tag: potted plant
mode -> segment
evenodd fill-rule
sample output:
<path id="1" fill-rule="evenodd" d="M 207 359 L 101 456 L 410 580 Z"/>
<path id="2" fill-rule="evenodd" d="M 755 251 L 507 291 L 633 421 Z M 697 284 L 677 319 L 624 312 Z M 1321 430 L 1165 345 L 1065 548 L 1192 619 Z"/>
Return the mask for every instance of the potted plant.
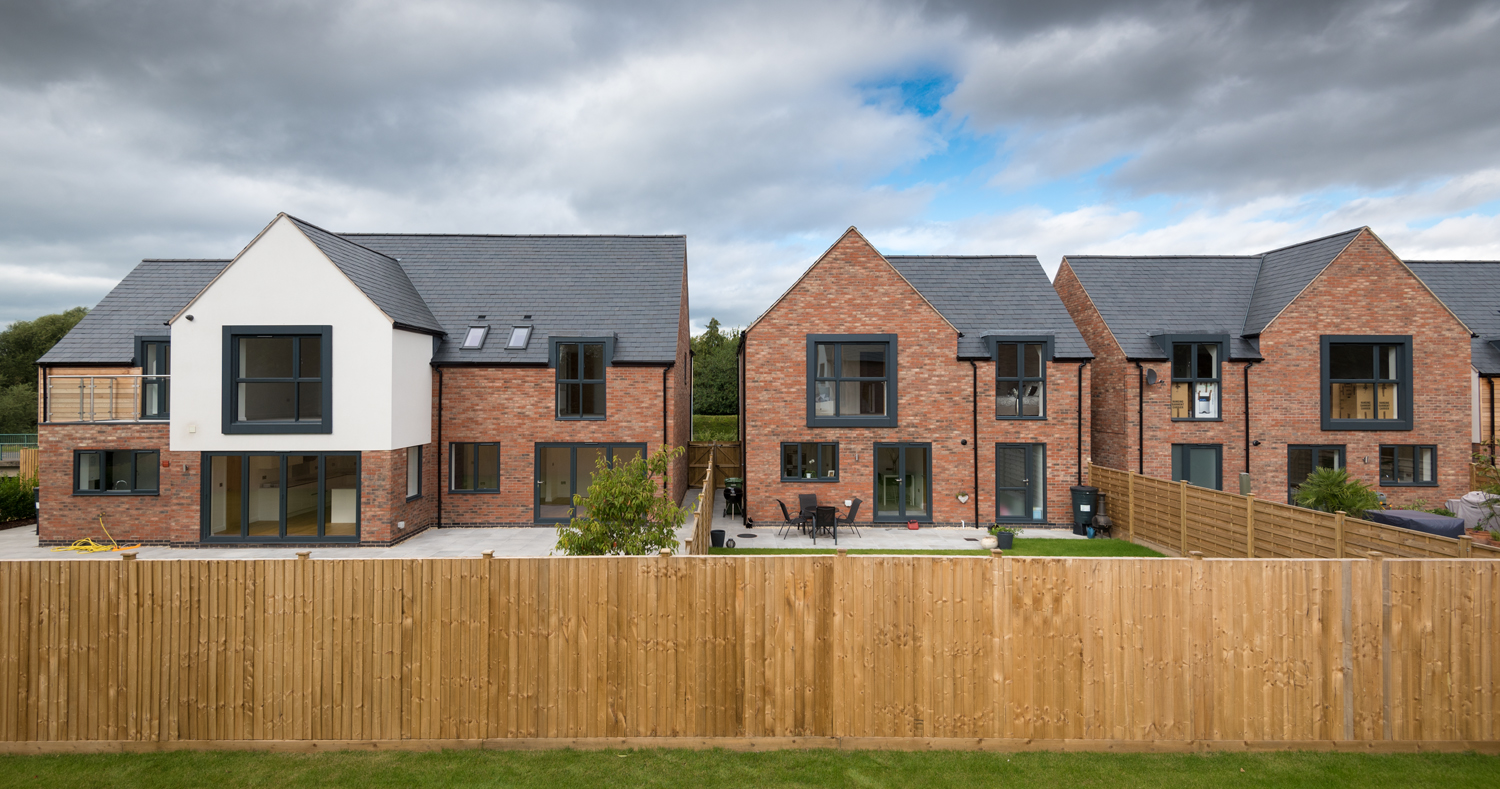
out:
<path id="1" fill-rule="evenodd" d="M 990 537 L 981 539 L 981 545 L 988 548 L 1012 549 L 1014 537 L 1020 531 L 1019 527 L 1008 526 L 995 522 L 988 530 Z"/>

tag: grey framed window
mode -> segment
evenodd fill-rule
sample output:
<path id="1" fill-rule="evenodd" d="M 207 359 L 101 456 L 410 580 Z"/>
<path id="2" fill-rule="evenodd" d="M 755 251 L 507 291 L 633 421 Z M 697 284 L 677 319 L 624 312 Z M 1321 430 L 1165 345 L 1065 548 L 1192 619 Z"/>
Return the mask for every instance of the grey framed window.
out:
<path id="1" fill-rule="evenodd" d="M 170 336 L 151 336 L 136 338 L 136 360 L 142 371 L 141 386 L 141 407 L 140 414 L 142 419 L 167 419 L 170 413 Z"/>
<path id="2" fill-rule="evenodd" d="M 1380 450 L 1380 486 L 1436 486 L 1436 457 L 1437 451 L 1435 445 L 1381 445 Z"/>
<path id="3" fill-rule="evenodd" d="M 1172 444 L 1172 465 L 1173 481 L 1185 480 L 1191 484 L 1201 487 L 1216 490 L 1222 490 L 1222 444 Z"/>
<path id="4" fill-rule="evenodd" d="M 1287 481 L 1288 503 L 1295 504 L 1295 497 L 1298 489 L 1316 468 L 1331 468 L 1336 469 L 1345 467 L 1345 445 L 1288 445 Z"/>
<path id="5" fill-rule="evenodd" d="M 500 477 L 499 444 L 494 442 L 463 443 L 455 442 L 450 444 L 450 491 L 457 493 L 497 493 L 500 488 Z"/>
<path id="6" fill-rule="evenodd" d="M 567 522 L 574 517 L 586 517 L 587 511 L 576 506 L 573 497 L 586 494 L 601 461 L 612 466 L 630 462 L 646 456 L 646 444 L 537 443 L 536 448 L 536 492 L 534 502 L 534 522 L 547 523 Z"/>
<path id="7" fill-rule="evenodd" d="M 477 350 L 482 348 L 488 333 L 489 327 L 485 325 L 468 326 L 465 332 L 464 339 L 459 350 Z"/>
<path id="8" fill-rule="evenodd" d="M 406 496 L 408 501 L 418 498 L 422 495 L 421 485 L 422 481 L 422 446 L 418 445 L 407 448 L 406 457 L 406 470 L 407 492 Z"/>
<path id="9" fill-rule="evenodd" d="M 556 369 L 556 418 L 560 420 L 602 420 L 606 418 L 606 369 L 612 362 L 613 340 L 608 338 L 553 338 L 550 356 L 551 363 Z"/>
<path id="10" fill-rule="evenodd" d="M 506 347 L 508 349 L 525 349 L 529 343 L 532 331 L 532 326 L 526 325 L 524 326 L 513 326 L 510 333 Z"/>
<path id="11" fill-rule="evenodd" d="M 74 450 L 74 495 L 158 495 L 160 483 L 159 450 Z"/>
<path id="12" fill-rule="evenodd" d="M 201 510 L 203 540 L 213 542 L 353 542 L 359 539 L 361 502 L 361 466 L 359 453 L 203 453 Z"/>
<path id="13" fill-rule="evenodd" d="M 1412 406 L 1412 336 L 1326 336 L 1321 337 L 1322 430 L 1411 430 L 1413 425 Z"/>
<path id="14" fill-rule="evenodd" d="M 996 419 L 1042 419 L 1046 417 L 1045 400 L 1046 366 L 1051 357 L 1050 342 L 1040 339 L 1032 342 L 995 340 L 993 354 L 996 365 Z"/>
<path id="15" fill-rule="evenodd" d="M 224 331 L 223 432 L 227 434 L 299 434 L 332 433 L 332 326 L 225 326 Z"/>
<path id="16" fill-rule="evenodd" d="M 1173 421 L 1221 421 L 1221 375 L 1223 343 L 1216 342 L 1173 342 L 1171 346 L 1172 361 L 1171 366 L 1171 417 Z"/>
<path id="17" fill-rule="evenodd" d="M 893 334 L 875 335 L 807 335 L 807 425 L 813 427 L 895 427 L 898 423 L 897 360 L 898 356 L 897 337 Z"/>
<path id="18" fill-rule="evenodd" d="M 996 443 L 996 522 L 1025 522 L 1040 523 L 1046 521 L 1046 444 L 1010 444 Z"/>
<path id="19" fill-rule="evenodd" d="M 931 444 L 876 443 L 874 463 L 874 521 L 932 521 Z"/>
<path id="20" fill-rule="evenodd" d="M 787 442 L 781 444 L 782 466 L 781 481 L 832 482 L 838 481 L 838 442 Z"/>

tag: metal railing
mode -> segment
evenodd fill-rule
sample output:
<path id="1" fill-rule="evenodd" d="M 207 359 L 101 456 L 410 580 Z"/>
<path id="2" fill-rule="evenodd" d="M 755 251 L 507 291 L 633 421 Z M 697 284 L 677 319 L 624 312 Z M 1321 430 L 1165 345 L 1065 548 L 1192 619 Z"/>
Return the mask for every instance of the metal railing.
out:
<path id="1" fill-rule="evenodd" d="M 44 422 L 51 423 L 90 422 L 130 422 L 166 420 L 168 415 L 170 375 L 57 375 L 46 377 Z"/>

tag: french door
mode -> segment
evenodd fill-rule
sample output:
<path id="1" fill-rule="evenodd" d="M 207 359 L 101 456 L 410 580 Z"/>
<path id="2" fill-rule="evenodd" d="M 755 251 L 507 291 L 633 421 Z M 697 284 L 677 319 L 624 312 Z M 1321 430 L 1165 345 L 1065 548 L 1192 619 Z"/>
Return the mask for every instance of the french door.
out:
<path id="1" fill-rule="evenodd" d="M 875 448 L 875 507 L 874 520 L 903 521 L 909 520 L 930 521 L 932 517 L 931 496 L 931 444 L 892 444 L 876 443 Z"/>
<path id="2" fill-rule="evenodd" d="M 546 443 L 536 445 L 536 487 L 534 517 L 536 522 L 566 522 L 577 516 L 582 518 L 587 512 L 574 512 L 573 495 L 586 494 L 601 459 L 611 464 L 628 462 L 645 455 L 646 444 L 602 444 Z"/>
<path id="3" fill-rule="evenodd" d="M 996 520 L 1002 522 L 1041 522 L 1046 520 L 1045 489 L 1045 444 L 996 444 Z"/>

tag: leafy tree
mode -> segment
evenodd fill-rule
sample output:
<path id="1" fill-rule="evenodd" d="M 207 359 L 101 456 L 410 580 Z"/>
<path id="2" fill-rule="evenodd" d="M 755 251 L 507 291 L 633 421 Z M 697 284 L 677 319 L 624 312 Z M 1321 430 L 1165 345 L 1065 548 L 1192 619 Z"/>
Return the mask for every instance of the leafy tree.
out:
<path id="1" fill-rule="evenodd" d="M 0 386 L 10 386 L 23 383 L 36 384 L 36 361 L 49 350 L 85 316 L 88 310 L 83 307 L 76 307 L 61 313 L 45 315 L 31 321 L 16 321 L 0 333 Z"/>
<path id="2" fill-rule="evenodd" d="M 738 413 L 738 376 L 737 353 L 741 331 L 738 327 L 725 333 L 717 319 L 713 317 L 703 333 L 691 339 L 691 345 L 694 355 L 694 414 L 729 415 Z"/>
<path id="3" fill-rule="evenodd" d="M 1342 511 L 1354 518 L 1362 518 L 1366 510 L 1380 509 L 1379 497 L 1361 481 L 1350 478 L 1346 469 L 1320 467 L 1315 469 L 1297 490 L 1296 500 L 1299 505 L 1328 512 Z"/>
<path id="4" fill-rule="evenodd" d="M 16 384 L 11 386 L 0 386 L 0 433 L 31 433 L 36 431 L 36 422 L 38 407 L 37 392 L 34 384 Z"/>
<path id="5" fill-rule="evenodd" d="M 684 449 L 663 447 L 649 457 L 611 464 L 602 457 L 598 459 L 594 475 L 586 495 L 575 495 L 573 503 L 586 516 L 573 518 L 568 525 L 560 527 L 557 549 L 570 556 L 626 555 L 649 555 L 677 545 L 676 531 L 685 523 L 686 513 L 670 496 L 670 471 L 672 462 L 683 453 Z"/>

